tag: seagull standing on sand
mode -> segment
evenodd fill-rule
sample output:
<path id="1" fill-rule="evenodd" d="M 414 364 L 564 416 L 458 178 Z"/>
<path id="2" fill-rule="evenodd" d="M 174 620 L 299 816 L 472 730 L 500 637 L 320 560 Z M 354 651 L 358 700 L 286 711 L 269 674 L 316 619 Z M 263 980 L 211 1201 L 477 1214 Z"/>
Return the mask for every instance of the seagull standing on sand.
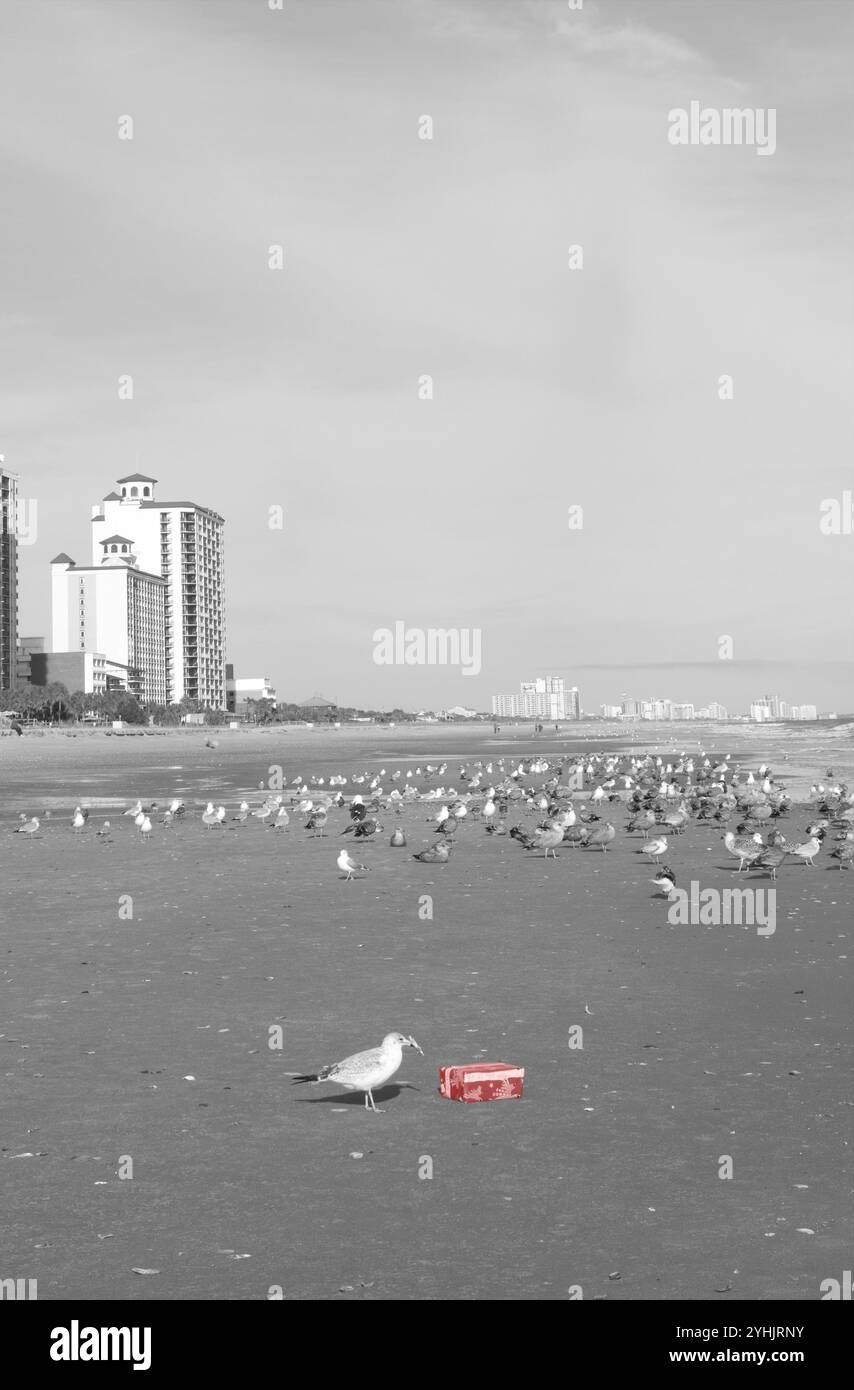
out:
<path id="1" fill-rule="evenodd" d="M 801 859 L 803 866 L 814 866 L 814 858 L 821 846 L 821 841 L 814 836 L 804 844 L 789 846 L 787 852 L 790 855 Z"/>
<path id="2" fill-rule="evenodd" d="M 292 1078 L 292 1084 L 316 1084 L 327 1081 L 332 1081 L 348 1090 L 362 1090 L 365 1094 L 365 1108 L 380 1114 L 373 1099 L 373 1090 L 382 1086 L 397 1072 L 401 1065 L 404 1047 L 412 1047 L 424 1055 L 422 1050 L 413 1037 L 394 1032 L 385 1036 L 380 1046 L 354 1054 L 337 1063 L 321 1068 L 317 1074 L 301 1074 Z"/>
<path id="3" fill-rule="evenodd" d="M 34 817 L 16 827 L 14 833 L 32 836 L 37 834 L 39 830 L 40 822 L 38 818 Z"/>
<path id="4" fill-rule="evenodd" d="M 666 837 L 659 837 L 645 843 L 639 852 L 648 855 L 654 862 L 658 863 L 661 856 L 665 853 L 668 843 Z"/>
<path id="5" fill-rule="evenodd" d="M 765 847 L 761 836 L 758 832 L 748 836 L 737 836 L 728 830 L 723 837 L 726 851 L 740 860 L 738 872 L 742 872 L 745 864 L 752 864 L 764 851 Z"/>
<path id="6" fill-rule="evenodd" d="M 669 899 L 676 886 L 676 878 L 672 871 L 665 866 L 656 876 L 651 882 L 657 885 L 660 891 L 660 895 Z"/>
<path id="7" fill-rule="evenodd" d="M 549 853 L 556 859 L 556 847 L 563 842 L 563 827 L 553 821 L 546 821 L 543 825 L 535 828 L 528 834 L 523 833 L 512 836 L 520 842 L 527 851 L 542 849 L 544 861 L 548 859 Z"/>
<path id="8" fill-rule="evenodd" d="M 368 867 L 351 859 L 348 850 L 342 850 L 337 859 L 337 866 L 345 876 L 346 881 L 350 881 L 354 879 L 356 871 L 369 872 Z"/>
<path id="9" fill-rule="evenodd" d="M 327 823 L 328 815 L 325 807 L 321 806 L 316 806 L 309 815 L 304 827 L 306 831 L 313 831 L 313 837 L 323 837 L 323 833 Z"/>
<path id="10" fill-rule="evenodd" d="M 614 840 L 616 832 L 614 827 L 610 822 L 606 822 L 604 826 L 596 829 L 589 834 L 587 842 L 587 847 L 597 847 L 601 849 L 603 853 L 607 852 L 608 846 Z"/>

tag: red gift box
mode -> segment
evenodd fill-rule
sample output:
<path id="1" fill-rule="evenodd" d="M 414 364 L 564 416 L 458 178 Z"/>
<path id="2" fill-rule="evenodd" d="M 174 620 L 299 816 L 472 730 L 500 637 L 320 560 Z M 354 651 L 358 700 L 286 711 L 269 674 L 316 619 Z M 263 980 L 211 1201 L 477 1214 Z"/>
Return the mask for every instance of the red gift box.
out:
<path id="1" fill-rule="evenodd" d="M 525 1073 L 523 1068 L 502 1062 L 442 1066 L 439 1070 L 440 1083 L 439 1090 L 444 1097 L 469 1103 L 496 1100 L 521 1098 Z"/>

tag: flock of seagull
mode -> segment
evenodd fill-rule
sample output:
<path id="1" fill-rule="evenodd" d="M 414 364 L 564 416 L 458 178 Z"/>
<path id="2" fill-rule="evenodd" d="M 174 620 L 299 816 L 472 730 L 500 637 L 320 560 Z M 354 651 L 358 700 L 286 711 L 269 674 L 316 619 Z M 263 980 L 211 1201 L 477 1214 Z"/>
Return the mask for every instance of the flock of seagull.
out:
<path id="1" fill-rule="evenodd" d="M 831 856 L 842 870 L 854 864 L 854 794 L 844 782 L 815 783 L 810 792 L 811 819 L 802 838 L 786 835 L 780 827 L 792 814 L 792 801 L 769 767 L 762 765 L 757 771 L 699 755 L 666 762 L 662 757 L 598 754 L 579 760 L 476 761 L 458 768 L 459 787 L 443 785 L 448 763 L 405 771 L 354 774 L 349 780 L 338 773 L 328 779 L 295 777 L 286 792 L 268 793 L 256 807 L 243 798 L 233 813 L 209 800 L 200 814 L 178 797 L 163 807 L 138 801 L 124 811 L 144 843 L 157 831 L 175 830 L 183 822 L 198 819 L 207 832 L 258 823 L 276 834 L 287 831 L 298 817 L 303 834 L 323 840 L 338 812 L 349 822 L 338 833 L 362 844 L 380 839 L 384 832 L 382 814 L 400 815 L 405 806 L 436 803 L 429 817 L 437 840 L 412 855 L 415 860 L 432 866 L 449 863 L 459 832 L 467 822 L 479 824 L 489 836 L 510 836 L 527 852 L 556 860 L 558 847 L 608 852 L 618 836 L 613 821 L 602 817 L 624 808 L 626 835 L 643 837 L 638 852 L 659 870 L 652 881 L 666 895 L 674 890 L 677 876 L 663 861 L 690 824 L 720 828 L 726 852 L 738 860 L 738 872 L 762 871 L 773 879 L 786 860 L 812 867 L 828 836 L 836 837 Z M 339 850 L 335 861 L 341 878 L 350 883 L 370 869 L 346 847 Z M 52 819 L 48 810 L 41 818 L 22 815 L 14 833 L 41 839 L 42 820 Z M 71 833 L 82 838 L 91 835 L 88 810 L 78 805 L 71 816 Z M 387 842 L 393 849 L 407 848 L 406 834 L 398 823 Z M 111 844 L 114 829 L 107 819 L 94 834 L 97 840 Z"/>
<path id="2" fill-rule="evenodd" d="M 841 870 L 854 864 L 854 793 L 828 769 L 828 784 L 814 783 L 809 798 L 810 821 L 801 837 L 783 833 L 795 807 L 785 789 L 765 764 L 756 771 L 700 755 L 667 762 L 660 756 L 599 755 L 580 760 L 476 761 L 458 768 L 459 787 L 443 785 L 448 763 L 406 771 L 362 773 L 350 777 L 295 778 L 287 792 L 268 793 L 256 807 L 243 798 L 233 813 L 209 800 L 201 812 L 175 797 L 164 808 L 138 800 L 121 814 L 132 821 L 141 842 L 149 842 L 155 831 L 172 832 L 197 818 L 206 832 L 246 827 L 254 821 L 275 835 L 288 831 L 298 816 L 303 835 L 323 840 L 333 824 L 339 837 L 352 836 L 353 847 L 384 839 L 383 814 L 399 817 L 406 806 L 427 806 L 436 839 L 411 857 L 425 865 L 448 864 L 463 826 L 477 825 L 490 837 L 510 837 L 528 854 L 556 861 L 558 848 L 608 853 L 618 836 L 613 821 L 602 816 L 625 812 L 625 837 L 641 836 L 635 852 L 658 870 L 652 882 L 662 897 L 670 899 L 678 886 L 675 871 L 663 861 L 690 825 L 718 828 L 726 852 L 738 861 L 737 874 L 759 870 L 776 881 L 778 869 L 788 860 L 810 868 L 830 837 L 835 841 L 830 854 Z M 335 1083 L 347 1090 L 363 1091 L 366 1110 L 379 1113 L 372 1094 L 400 1069 L 405 1048 L 421 1049 L 413 1037 L 392 1031 L 376 1046 L 310 1073 L 292 1076 L 293 1084 Z M 108 819 L 91 835 L 89 810 L 77 805 L 70 819 L 72 835 L 113 844 L 113 829 Z M 352 854 L 349 844 L 335 856 L 340 878 L 350 883 L 368 872 L 370 867 Z M 22 815 L 14 833 L 41 840 L 41 823 L 53 819 L 47 810 L 41 818 Z M 398 820 L 387 842 L 392 849 L 406 849 L 408 837 Z"/>

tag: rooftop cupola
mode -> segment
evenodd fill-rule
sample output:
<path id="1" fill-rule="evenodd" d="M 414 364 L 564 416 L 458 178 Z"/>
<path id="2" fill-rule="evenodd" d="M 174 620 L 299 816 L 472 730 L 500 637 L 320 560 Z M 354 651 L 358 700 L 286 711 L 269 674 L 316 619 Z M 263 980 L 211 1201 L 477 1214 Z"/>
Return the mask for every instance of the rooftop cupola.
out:
<path id="1" fill-rule="evenodd" d="M 140 473 L 135 473 L 117 480 L 117 486 L 122 502 L 133 503 L 150 502 L 154 500 L 154 491 L 157 480 Z"/>
<path id="2" fill-rule="evenodd" d="M 118 535 L 114 535 L 100 542 L 102 552 L 101 565 L 113 565 L 122 563 L 128 566 L 137 566 L 137 557 L 133 551 L 133 543 L 129 538 Z"/>

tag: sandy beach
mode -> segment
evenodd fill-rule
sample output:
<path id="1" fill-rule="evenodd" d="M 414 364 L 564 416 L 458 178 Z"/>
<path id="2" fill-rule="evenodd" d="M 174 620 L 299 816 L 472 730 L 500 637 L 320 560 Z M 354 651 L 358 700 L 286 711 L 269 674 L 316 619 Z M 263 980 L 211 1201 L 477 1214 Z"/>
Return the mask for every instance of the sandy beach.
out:
<path id="1" fill-rule="evenodd" d="M 410 855 L 435 838 L 421 801 L 403 809 L 408 848 L 390 850 L 387 833 L 357 848 L 372 872 L 346 884 L 334 865 L 347 815 L 333 813 L 326 838 L 307 837 L 297 814 L 283 835 L 252 821 L 209 832 L 195 815 L 141 844 L 130 820 L 115 814 L 133 801 L 183 796 L 194 810 L 210 796 L 232 809 L 282 765 L 287 779 L 451 761 L 444 783 L 454 785 L 459 760 L 626 746 L 617 729 L 532 736 L 530 729 L 364 727 L 209 733 L 214 749 L 198 733 L 116 739 L 93 733 L 0 740 L 3 853 L 0 898 L 3 961 L 0 1031 L 5 1093 L 1 1172 L 5 1264 L 38 1281 L 39 1298 L 266 1299 L 279 1286 L 285 1299 L 565 1299 L 580 1284 L 585 1299 L 817 1299 L 820 1281 L 842 1269 L 850 1249 L 849 1140 L 851 882 L 824 853 L 812 869 L 788 864 L 777 879 L 777 932 L 765 939 L 751 926 L 672 926 L 619 806 L 612 852 L 564 849 L 553 863 L 466 823 L 449 865 L 420 865 Z M 414 1034 L 427 1054 L 407 1053 L 399 1075 L 376 1097 L 385 1114 L 368 1115 L 360 1094 L 291 1086 L 289 1076 L 377 1042 L 391 1028 Z M 819 772 L 852 767 L 850 731 L 740 734 L 727 729 L 717 747 L 749 765 L 784 756 L 802 796 Z M 489 1059 L 526 1067 L 523 1100 L 466 1106 L 437 1095 L 439 1065 Z M 734 867 L 713 827 L 692 824 L 673 850 L 681 879 L 729 887 Z M 13 836 L 17 815 L 53 811 L 39 838 Z M 93 809 L 85 835 L 73 835 L 66 813 L 78 802 Z M 103 814 L 113 818 L 110 840 L 94 835 Z M 718 1177 L 723 1156 L 732 1157 L 733 1179 Z M 791 825 L 804 826 L 808 809 L 794 808 Z M 567 1043 L 581 1024 L 583 1048 Z M 267 1045 L 278 1024 L 282 1049 Z"/>

